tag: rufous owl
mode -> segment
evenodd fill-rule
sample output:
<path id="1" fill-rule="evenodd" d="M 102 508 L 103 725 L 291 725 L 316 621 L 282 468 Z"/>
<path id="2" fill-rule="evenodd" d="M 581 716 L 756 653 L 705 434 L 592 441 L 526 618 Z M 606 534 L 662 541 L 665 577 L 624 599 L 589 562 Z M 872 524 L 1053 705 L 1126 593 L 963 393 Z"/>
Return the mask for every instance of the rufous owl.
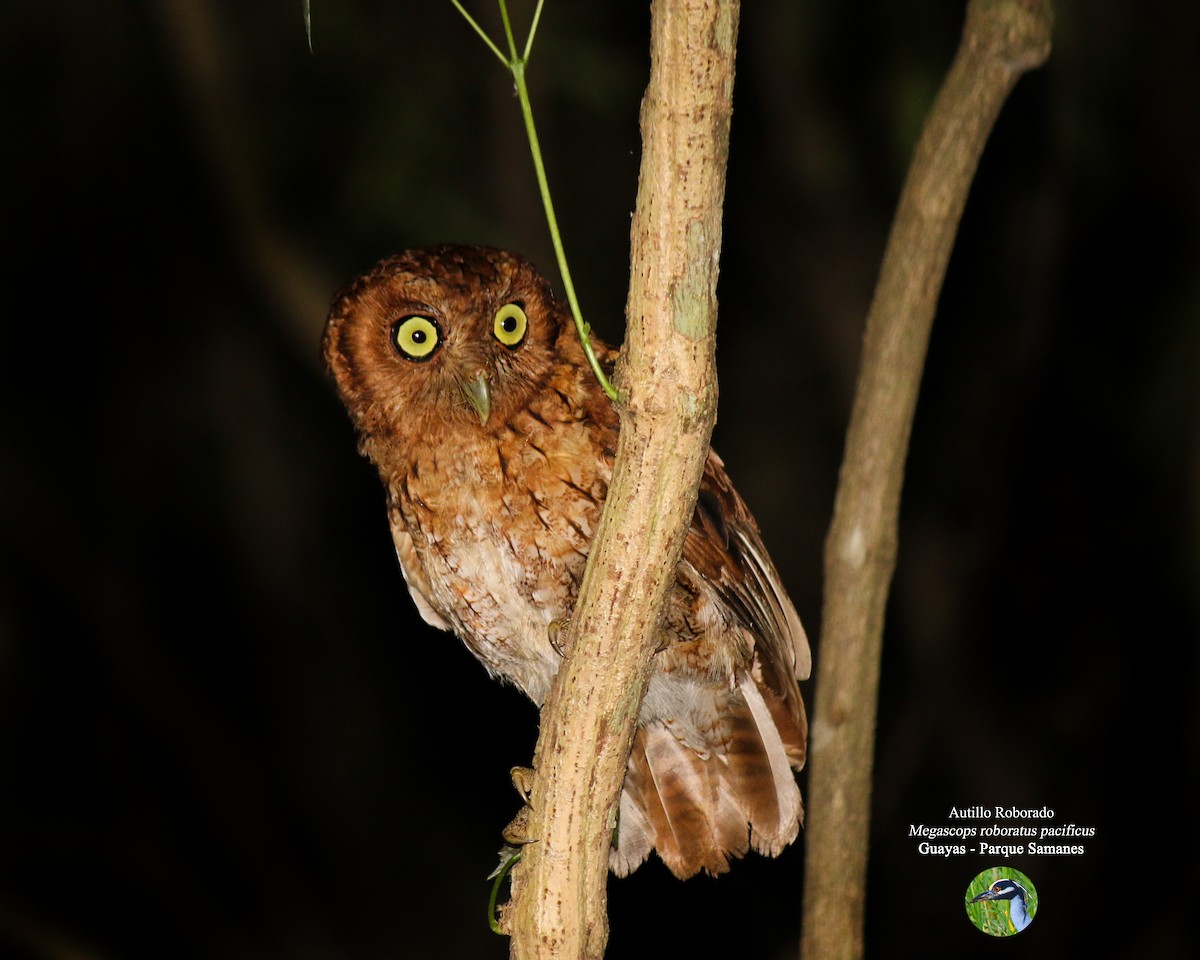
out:
<path id="1" fill-rule="evenodd" d="M 619 416 L 589 368 L 569 312 L 555 302 L 549 283 L 523 257 L 484 247 L 447 245 L 410 250 L 382 261 L 336 294 L 325 329 L 324 354 L 365 453 L 380 471 L 398 561 L 413 601 L 427 624 L 456 634 L 493 675 L 513 683 L 541 706 L 562 659 L 555 629 L 570 619 L 614 465 Z M 676 876 L 721 872 L 750 848 L 773 857 L 796 837 L 804 809 L 795 776 L 805 762 L 807 722 L 798 684 L 811 669 L 808 641 L 752 518 L 715 452 L 708 453 L 699 499 L 665 609 L 660 647 L 639 716 L 610 852 L 610 867 L 621 876 L 637 868 L 653 848 Z M 593 340 L 602 363 L 611 369 L 617 353 Z"/>

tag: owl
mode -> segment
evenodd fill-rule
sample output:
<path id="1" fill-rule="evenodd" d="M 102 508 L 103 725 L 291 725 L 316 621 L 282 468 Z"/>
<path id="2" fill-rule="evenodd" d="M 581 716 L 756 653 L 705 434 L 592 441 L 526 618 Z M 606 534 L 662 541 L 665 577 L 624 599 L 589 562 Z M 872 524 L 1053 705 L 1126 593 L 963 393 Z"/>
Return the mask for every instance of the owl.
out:
<path id="1" fill-rule="evenodd" d="M 557 631 L 572 613 L 612 473 L 619 417 L 588 366 L 569 312 L 555 302 L 550 285 L 527 260 L 511 253 L 475 246 L 447 245 L 410 250 L 384 260 L 335 295 L 324 332 L 324 356 L 358 434 L 359 449 L 379 470 L 398 561 L 413 602 L 426 623 L 457 635 L 491 674 L 515 685 L 540 707 L 563 658 Z M 804 810 L 795 776 L 806 760 L 807 721 L 797 682 L 809 675 L 808 640 L 751 516 L 715 452 L 708 453 L 697 505 L 668 598 L 653 669 L 638 719 L 610 853 L 610 867 L 621 876 L 636 869 L 653 849 L 676 876 L 723 872 L 750 848 L 774 857 L 796 837 Z M 611 369 L 617 353 L 593 340 L 600 361 Z"/>

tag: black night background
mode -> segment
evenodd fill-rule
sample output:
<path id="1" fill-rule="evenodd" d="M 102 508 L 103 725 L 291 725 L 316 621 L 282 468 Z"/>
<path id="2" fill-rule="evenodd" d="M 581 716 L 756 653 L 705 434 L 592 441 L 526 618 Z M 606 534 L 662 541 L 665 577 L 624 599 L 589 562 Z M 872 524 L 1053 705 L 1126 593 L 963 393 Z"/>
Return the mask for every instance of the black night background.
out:
<path id="1" fill-rule="evenodd" d="M 0 956 L 36 960 L 320 960 L 508 956 L 484 915 L 499 831 L 518 808 L 507 770 L 530 759 L 538 714 L 515 690 L 494 684 L 455 638 L 422 625 L 400 581 L 374 468 L 357 456 L 352 430 L 317 357 L 323 317 L 334 289 L 381 257 L 408 246 L 453 240 L 514 248 L 555 272 L 511 81 L 447 1 L 313 0 L 313 53 L 305 41 L 300 0 L 9 1 L 0 12 L 4 410 L 0 426 Z M 912 440 L 882 672 L 867 922 L 868 955 L 936 959 L 1012 950 L 1021 957 L 1188 957 L 1196 779 L 1200 530 L 1200 4 L 1061 1 L 1049 64 L 1021 80 L 994 130 L 970 197 L 939 309 Z M 814 641 L 819 637 L 822 559 L 865 316 L 893 208 L 921 121 L 956 48 L 964 2 L 829 4 L 773 0 L 743 5 L 719 295 L 720 416 L 713 442 L 751 508 Z M 584 313 L 605 339 L 620 342 L 639 155 L 638 106 L 647 75 L 648 5 L 549 0 L 528 75 L 550 178 Z M 722 878 L 676 882 L 656 860 L 610 887 L 611 958 L 797 955 L 804 837 L 777 862 L 751 856 Z M 1016 858 L 1041 897 L 1036 924 L 1003 946 L 978 934 L 963 915 L 963 893 L 984 859 L 921 857 L 908 828 L 974 805 L 1055 808 L 1056 822 L 1095 826 L 1083 856 Z M 494 25 L 493 3 L 470 6 Z M 511 3 L 520 24 L 533 4 Z"/>

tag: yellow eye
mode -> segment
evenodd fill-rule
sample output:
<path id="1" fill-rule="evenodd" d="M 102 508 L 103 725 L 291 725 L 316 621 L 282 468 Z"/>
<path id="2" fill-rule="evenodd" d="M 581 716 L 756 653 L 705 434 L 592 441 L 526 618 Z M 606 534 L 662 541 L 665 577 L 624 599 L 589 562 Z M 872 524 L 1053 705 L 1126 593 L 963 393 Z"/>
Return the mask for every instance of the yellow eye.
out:
<path id="1" fill-rule="evenodd" d="M 514 302 L 504 306 L 495 314 L 493 332 L 497 340 L 505 346 L 511 349 L 520 345 L 526 335 L 528 324 L 526 315 L 521 305 Z"/>
<path id="2" fill-rule="evenodd" d="M 394 325 L 392 331 L 393 343 L 403 356 L 414 361 L 424 361 L 430 359 L 441 346 L 442 338 L 440 328 L 432 318 L 414 315 L 403 318 Z"/>

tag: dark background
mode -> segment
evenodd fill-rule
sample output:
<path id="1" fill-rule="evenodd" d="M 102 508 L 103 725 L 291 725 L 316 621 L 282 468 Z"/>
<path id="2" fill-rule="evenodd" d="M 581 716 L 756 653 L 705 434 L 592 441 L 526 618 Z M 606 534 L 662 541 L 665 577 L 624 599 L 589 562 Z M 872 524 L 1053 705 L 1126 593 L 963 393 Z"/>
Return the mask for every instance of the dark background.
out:
<path id="1" fill-rule="evenodd" d="M 4 367 L 0 480 L 0 956 L 43 958 L 283 958 L 506 957 L 507 943 L 486 930 L 485 905 L 499 831 L 518 806 L 506 772 L 531 756 L 537 713 L 515 692 L 492 683 L 456 640 L 422 626 L 403 588 L 386 529 L 381 489 L 318 362 L 319 331 L 332 290 L 379 257 L 407 246 L 453 239 L 514 247 L 554 270 L 510 79 L 446 2 L 314 0 L 314 54 L 308 54 L 298 0 L 8 1 L 0 14 Z M 1200 5 L 1061 2 L 1050 64 L 1021 81 L 1000 119 L 974 185 L 939 310 L 913 436 L 883 671 L 866 938 L 873 956 L 1190 956 L 1194 841 L 1200 501 Z M 754 512 L 814 639 L 820 624 L 821 561 L 865 314 L 895 200 L 920 122 L 958 42 L 962 2 L 832 4 L 776 0 L 743 8 L 721 283 L 719 450 Z M 529 76 L 560 217 L 585 311 L 601 335 L 620 341 L 639 147 L 637 111 L 648 68 L 646 4 L 548 3 Z M 656 861 L 611 886 L 611 957 L 795 955 L 802 889 L 802 841 L 776 862 L 752 856 L 720 880 L 674 881 Z M 1052 806 L 1056 822 L 1095 826 L 1084 856 L 1012 859 L 1037 884 L 1041 912 L 1030 931 L 1002 945 L 973 931 L 959 906 L 968 881 L 992 859 L 918 857 L 909 823 L 945 824 L 950 806 Z M 494 25 L 491 2 L 471 4 Z M 513 0 L 518 24 L 533 5 Z"/>

